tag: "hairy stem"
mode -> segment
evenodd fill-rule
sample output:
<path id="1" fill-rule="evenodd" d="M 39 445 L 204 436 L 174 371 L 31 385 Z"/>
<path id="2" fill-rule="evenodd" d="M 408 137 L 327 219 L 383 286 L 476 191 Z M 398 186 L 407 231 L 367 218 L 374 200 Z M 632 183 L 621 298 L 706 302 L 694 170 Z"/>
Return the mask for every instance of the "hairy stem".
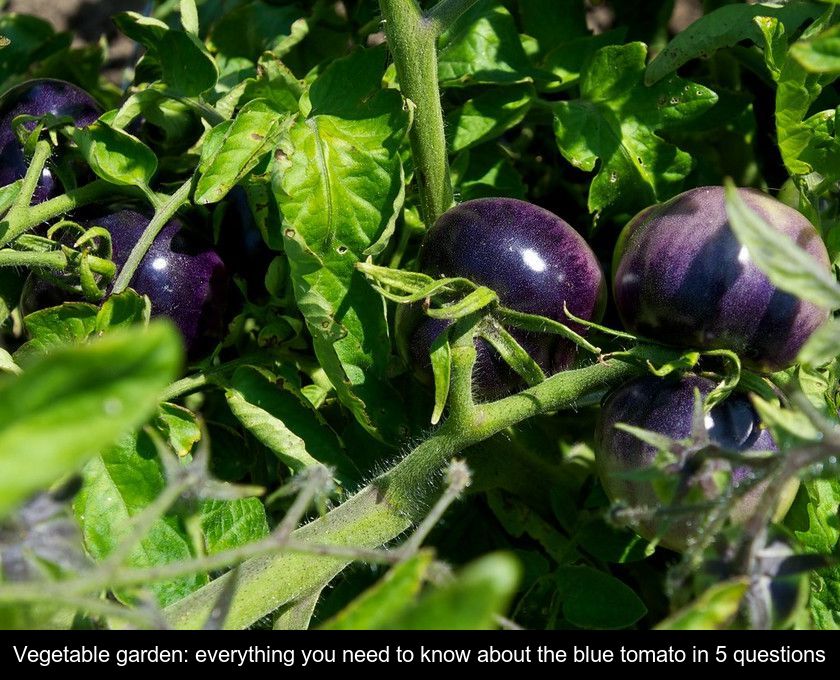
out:
<path id="1" fill-rule="evenodd" d="M 97 180 L 85 186 L 72 190 L 67 193 L 21 211 L 15 212 L 11 211 L 0 225 L 0 246 L 5 245 L 13 241 L 22 234 L 52 219 L 65 214 L 77 208 L 103 200 L 112 198 L 116 194 L 137 194 L 137 189 L 133 187 L 124 187 L 116 186 L 102 180 Z"/>
<path id="2" fill-rule="evenodd" d="M 122 293 L 128 286 L 141 261 L 148 251 L 157 236 L 167 223 L 183 205 L 187 202 L 192 185 L 192 178 L 179 188 L 157 211 L 142 235 L 133 248 L 113 285 L 113 294 Z"/>
<path id="3" fill-rule="evenodd" d="M 20 251 L 12 249 L 4 249 L 0 251 L 0 267 L 13 266 L 18 266 L 42 268 L 56 270 L 62 270 L 66 269 L 68 263 L 65 255 L 60 251 L 37 252 L 31 251 Z"/>
<path id="4" fill-rule="evenodd" d="M 393 57 L 402 94 L 414 105 L 414 122 L 409 134 L 422 216 L 427 227 L 431 226 L 441 214 L 451 207 L 453 199 L 437 73 L 437 24 L 426 20 L 416 0 L 380 0 L 380 6 L 385 22 L 385 30 L 390 50 Z"/>
<path id="5" fill-rule="evenodd" d="M 297 543 L 309 542 L 346 548 L 369 549 L 389 543 L 424 518 L 443 490 L 443 471 L 452 458 L 469 447 L 531 416 L 570 407 L 591 393 L 600 391 L 643 371 L 636 365 L 615 360 L 556 375 L 537 386 L 497 402 L 476 407 L 471 422 L 449 418 L 434 435 L 419 445 L 396 466 L 325 516 L 296 530 L 290 537 Z M 321 588 L 352 561 L 348 556 L 291 554 L 287 552 L 254 558 L 244 562 L 238 571 L 239 584 L 226 626 L 243 628 L 288 602 L 297 600 Z M 172 626 L 183 628 L 200 628 L 210 613 L 228 577 L 223 576 L 168 608 L 165 613 Z"/>
<path id="6" fill-rule="evenodd" d="M 10 210 L 9 218 L 13 219 L 27 210 L 31 203 L 33 195 L 42 176 L 45 165 L 49 157 L 51 149 L 49 141 L 44 140 L 40 140 L 36 144 L 33 156 L 22 183 L 19 193 Z"/>

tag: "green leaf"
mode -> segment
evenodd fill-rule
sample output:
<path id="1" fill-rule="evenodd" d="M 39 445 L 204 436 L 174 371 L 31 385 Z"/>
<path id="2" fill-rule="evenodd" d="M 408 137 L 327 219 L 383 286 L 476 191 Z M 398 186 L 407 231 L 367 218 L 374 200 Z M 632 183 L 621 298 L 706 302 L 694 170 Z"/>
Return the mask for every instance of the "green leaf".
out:
<path id="1" fill-rule="evenodd" d="M 808 253 L 786 235 L 769 224 L 758 214 L 749 208 L 739 194 L 731 180 L 727 180 L 726 191 L 726 209 L 731 228 L 741 244 L 746 247 L 753 262 L 777 288 L 827 309 L 840 308 L 840 286 L 829 270 L 824 268 Z"/>
<path id="2" fill-rule="evenodd" d="M 543 70 L 552 75 L 556 82 L 551 82 L 541 89 L 556 90 L 564 90 L 578 84 L 582 73 L 587 63 L 598 49 L 610 45 L 622 44 L 627 32 L 625 28 L 622 27 L 593 36 L 580 37 L 558 45 L 547 54 L 541 66 Z"/>
<path id="3" fill-rule="evenodd" d="M 737 614 L 743 598 L 746 593 L 748 585 L 745 581 L 738 580 L 724 582 L 707 589 L 697 600 L 665 619 L 655 627 L 659 630 L 717 630 L 726 629 Z"/>
<path id="4" fill-rule="evenodd" d="M 763 4 L 738 4 L 724 6 L 700 18 L 678 34 L 649 64 L 645 76 L 645 82 L 651 84 L 660 80 L 690 60 L 699 57 L 707 58 L 719 49 L 733 46 L 745 40 L 760 44 L 762 40 L 761 32 L 754 21 L 754 17 L 776 17 L 786 28 L 789 34 L 805 22 L 816 18 L 822 11 L 818 4 L 807 2 L 790 2 L 779 8 Z"/>
<path id="5" fill-rule="evenodd" d="M 15 356 L 18 362 L 24 364 L 36 357 L 65 346 L 84 343 L 95 330 L 98 310 L 94 305 L 84 303 L 65 303 L 59 306 L 36 311 L 25 317 L 25 325 L 30 339 L 16 351 Z"/>
<path id="6" fill-rule="evenodd" d="M 450 151 L 458 152 L 499 136 L 509 129 L 519 124 L 530 108 L 534 95 L 534 89 L 531 83 L 487 90 L 466 102 L 447 116 L 447 126 L 450 136 Z"/>
<path id="7" fill-rule="evenodd" d="M 814 367 L 821 367 L 840 355 L 840 320 L 831 318 L 813 333 L 799 352 L 796 362 Z"/>
<path id="8" fill-rule="evenodd" d="M 481 336 L 493 346 L 505 362 L 525 381 L 528 386 L 533 386 L 545 380 L 545 375 L 539 365 L 505 328 L 497 322 L 489 321 L 483 325 Z"/>
<path id="9" fill-rule="evenodd" d="M 278 113 L 287 112 L 293 114 L 297 113 L 299 109 L 299 101 L 303 93 L 303 86 L 290 69 L 273 54 L 267 53 L 262 56 L 258 63 L 258 77 L 246 81 L 242 99 L 265 99 Z"/>
<path id="10" fill-rule="evenodd" d="M 273 630 L 305 630 L 309 629 L 314 612 L 323 590 L 321 587 L 314 592 L 292 602 L 287 603 L 279 609 L 274 621 L 273 626 Z"/>
<path id="11" fill-rule="evenodd" d="M 533 70 L 522 46 L 513 17 L 498 0 L 479 0 L 442 36 L 440 42 L 443 46 L 439 53 L 438 68 L 441 87 L 458 87 L 486 83 L 516 83 L 530 80 Z"/>
<path id="12" fill-rule="evenodd" d="M 74 510 L 81 526 L 87 551 L 97 561 L 104 560 L 131 535 L 134 525 L 132 519 L 145 510 L 164 489 L 166 482 L 154 444 L 148 435 L 125 434 L 117 443 L 86 464 L 83 474 L 83 485 L 74 502 Z M 187 533 L 175 517 L 163 517 L 156 520 L 145 535 L 127 555 L 124 564 L 137 568 L 156 566 L 190 558 L 192 553 Z M 197 589 L 207 581 L 206 575 L 190 575 L 166 582 L 152 583 L 148 585 L 162 606 L 174 602 Z M 131 601 L 131 592 L 121 590 L 118 594 L 123 601 Z"/>
<path id="13" fill-rule="evenodd" d="M 353 476 L 353 466 L 347 458 L 336 435 L 303 395 L 289 383 L 282 380 L 274 380 L 264 373 L 254 368 L 247 367 L 236 370 L 226 391 L 227 400 L 232 412 L 255 437 L 271 450 L 287 465 L 296 472 L 319 463 L 334 467 L 342 481 Z"/>
<path id="14" fill-rule="evenodd" d="M 468 630 L 491 629 L 498 627 L 496 617 L 505 613 L 520 580 L 521 570 L 517 561 L 512 555 L 505 553 L 491 553 L 472 562 L 462 569 L 454 580 L 424 595 L 418 602 L 387 621 L 380 621 L 380 629 L 429 630 Z"/>
<path id="15" fill-rule="evenodd" d="M 268 535 L 269 529 L 264 506 L 258 498 L 246 498 L 230 501 L 209 500 L 201 504 L 201 527 L 204 537 L 206 554 L 212 554 L 232 549 L 260 540 Z"/>
<path id="16" fill-rule="evenodd" d="M 528 0 L 519 4 L 519 11 L 525 33 L 536 39 L 541 54 L 546 54 L 559 45 L 589 34 L 586 24 L 586 14 L 584 4 L 576 0 Z"/>
<path id="17" fill-rule="evenodd" d="M 810 73 L 788 53 L 788 40 L 784 25 L 774 18 L 759 17 L 755 20 L 761 30 L 765 43 L 765 61 L 777 85 L 775 114 L 778 145 L 784 163 L 791 175 L 804 175 L 816 170 L 828 179 L 840 177 L 840 141 L 835 133 L 835 110 L 819 112 L 807 118 L 813 104 L 821 94 L 823 86 L 835 77 Z M 825 15 L 817 23 L 826 21 L 829 17 Z"/>
<path id="18" fill-rule="evenodd" d="M 526 535 L 539 542 L 547 554 L 559 564 L 566 563 L 575 559 L 578 555 L 575 545 L 565 536 L 560 533 L 538 513 L 524 503 L 497 491 L 493 491 L 488 494 L 488 502 L 492 511 L 502 524 L 506 532 L 516 538 Z"/>
<path id="19" fill-rule="evenodd" d="M 10 353 L 7 350 L 0 348 L 0 371 L 8 373 L 17 374 L 21 373 L 21 370 Z"/>
<path id="20" fill-rule="evenodd" d="M 337 614 L 322 625 L 320 629 L 333 630 L 376 630 L 387 626 L 388 622 L 399 616 L 413 604 L 425 579 L 433 559 L 433 553 L 426 550 L 391 568 L 385 576 L 373 586 L 358 596 Z"/>
<path id="21" fill-rule="evenodd" d="M 25 73 L 28 67 L 39 58 L 47 56 L 49 52 L 56 51 L 69 44 L 71 38 L 67 33 L 60 37 L 61 42 L 56 41 L 57 36 L 52 26 L 48 21 L 26 14 L 12 14 L 4 12 L 0 16 L 0 35 L 8 42 L 0 51 L 0 83 L 3 83 L 13 75 Z"/>
<path id="22" fill-rule="evenodd" d="M 435 394 L 435 402 L 431 420 L 433 425 L 438 423 L 443 414 L 450 390 L 451 376 L 451 350 L 448 333 L 440 333 L 435 339 L 430 347 L 430 361 L 432 369 Z"/>
<path id="23" fill-rule="evenodd" d="M 169 30 L 162 37 L 153 50 L 160 63 L 163 74 L 163 81 L 175 92 L 188 97 L 197 96 L 213 88 L 217 81 L 219 73 L 216 63 L 194 35 L 181 31 Z"/>
<path id="24" fill-rule="evenodd" d="M 156 44 L 169 29 L 166 23 L 152 17 L 147 17 L 139 13 L 130 11 L 115 14 L 112 19 L 121 32 L 132 40 L 139 43 L 148 49 L 153 49 Z"/>
<path id="25" fill-rule="evenodd" d="M 619 430 L 626 432 L 636 438 L 660 451 L 671 451 L 675 445 L 676 441 L 665 435 L 653 431 L 623 423 L 616 423 L 614 427 Z"/>
<path id="26" fill-rule="evenodd" d="M 584 566 L 562 566 L 555 573 L 558 596 L 561 600 L 563 614 L 567 621 L 582 628 L 609 629 L 625 628 L 632 625 L 647 613 L 647 609 L 636 593 L 621 581 L 608 573 Z"/>
<path id="27" fill-rule="evenodd" d="M 840 524 L 837 519 L 840 514 L 840 480 L 835 479 L 825 480 L 818 479 L 806 482 L 803 486 L 807 505 L 807 525 L 795 531 L 796 537 L 809 553 L 828 555 L 832 554 L 836 555 L 840 538 Z M 840 630 L 840 567 L 834 566 L 811 575 L 811 596 L 810 605 L 812 617 L 816 626 L 821 629 Z"/>
<path id="28" fill-rule="evenodd" d="M 524 199 L 526 195 L 526 188 L 522 178 L 507 155 L 494 143 L 477 146 L 459 154 L 451 167 L 453 182 L 458 200 L 464 201 L 476 198 L 501 196 Z"/>
<path id="29" fill-rule="evenodd" d="M 404 198 L 404 177 L 398 152 L 406 131 L 407 116 L 397 91 L 380 89 L 385 55 L 379 48 L 359 51 L 330 65 L 312 85 L 308 98 L 309 117 L 298 122 L 290 132 L 286 157 L 276 163 L 274 178 L 275 197 L 284 217 L 284 243 L 290 266 L 295 297 L 312 335 L 315 353 L 341 400 L 368 431 L 390 442 L 399 441 L 402 433 L 401 398 L 388 383 L 390 343 L 383 301 L 355 268 L 356 263 L 381 252 L 391 235 Z"/>
<path id="30" fill-rule="evenodd" d="M 100 309 L 96 317 L 96 325 L 95 330 L 100 333 L 121 328 L 127 328 L 137 324 L 147 324 L 150 318 L 151 306 L 148 297 L 139 295 L 130 288 L 121 293 L 109 296 Z"/>
<path id="31" fill-rule="evenodd" d="M 594 170 L 600 158 L 600 164 L 590 187 L 588 205 L 590 212 L 597 213 L 606 208 L 633 211 L 676 194 L 692 165 L 691 157 L 657 135 L 656 131 L 684 125 L 699 116 L 717 101 L 715 93 L 704 87 L 672 76 L 651 87 L 645 87 L 642 82 L 647 49 L 641 42 L 621 46 L 608 46 L 598 51 L 588 65 L 580 81 L 581 99 L 557 102 L 554 109 L 554 127 L 559 149 L 565 158 L 577 168 L 589 172 Z"/>
<path id="32" fill-rule="evenodd" d="M 439 307 L 428 309 L 426 313 L 433 318 L 455 320 L 477 312 L 498 302 L 498 297 L 495 292 L 485 287 L 481 286 L 456 302 Z"/>
<path id="33" fill-rule="evenodd" d="M 16 268 L 8 267 L 0 268 L 0 324 L 5 323 L 14 309 L 18 306 L 25 283 L 25 273 L 20 271 Z"/>
<path id="34" fill-rule="evenodd" d="M 802 40 L 793 44 L 790 49 L 790 54 L 805 70 L 815 73 L 831 73 L 840 74 L 840 25 L 809 40 Z"/>
<path id="35" fill-rule="evenodd" d="M 100 120 L 85 128 L 72 128 L 70 135 L 79 148 L 84 158 L 96 175 L 105 180 L 117 185 L 147 187 L 151 181 L 157 169 L 157 158 L 153 151 L 137 138 L 122 130 L 114 128 Z"/>
<path id="36" fill-rule="evenodd" d="M 588 553 L 601 560 L 613 563 L 623 564 L 642 560 L 650 556 L 654 551 L 654 547 L 646 540 L 630 530 L 613 526 L 602 519 L 598 518 L 587 522 L 577 530 L 578 539 L 582 548 Z"/>
<path id="37" fill-rule="evenodd" d="M 198 168 L 199 176 L 195 192 L 195 202 L 199 204 L 215 203 L 223 199 L 231 189 L 247 175 L 266 154 L 273 151 L 281 136 L 287 132 L 293 120 L 287 116 L 281 116 L 264 100 L 254 100 L 247 103 L 239 112 L 234 120 L 222 124 L 215 129 L 222 129 L 223 136 L 204 146 Z"/>
<path id="38" fill-rule="evenodd" d="M 17 198 L 20 191 L 23 180 L 19 179 L 11 183 L 0 188 L 0 214 L 5 214 L 9 209 Z M 0 53 L 2 53 L 1 48 Z"/>
<path id="39" fill-rule="evenodd" d="M 767 401 L 753 394 L 752 401 L 762 421 L 771 431 L 775 440 L 783 450 L 799 444 L 817 442 L 823 437 L 807 416 L 799 411 L 791 409 L 784 409 L 771 401 Z"/>
<path id="40" fill-rule="evenodd" d="M 237 56 L 247 58 L 255 62 L 263 52 L 270 51 L 281 57 L 289 40 L 294 34 L 297 20 L 301 18 L 301 10 L 293 5 L 270 4 L 262 0 L 257 0 L 235 8 L 225 14 L 213 27 L 210 34 L 211 48 L 229 57 Z"/>
<path id="41" fill-rule="evenodd" d="M 86 345 L 56 350 L 31 366 L 19 377 L 0 378 L 0 515 L 4 514 L 34 491 L 44 488 L 65 474 L 79 469 L 83 462 L 103 447 L 109 445 L 122 433 L 144 422 L 156 406 L 159 394 L 174 378 L 181 364 L 181 346 L 177 331 L 167 322 L 154 322 L 145 331 L 117 332 Z"/>
<path id="42" fill-rule="evenodd" d="M 201 439 L 201 430 L 194 414 L 189 410 L 179 405 L 170 403 L 159 404 L 155 425 L 160 432 L 164 435 L 175 453 L 180 457 L 186 456 L 191 452 L 193 447 Z"/>
<path id="43" fill-rule="evenodd" d="M 179 6 L 181 23 L 185 31 L 195 35 L 199 35 L 199 18 L 195 0 L 180 0 Z"/>
<path id="44" fill-rule="evenodd" d="M 123 12 L 114 16 L 113 20 L 121 31 L 131 39 L 143 45 L 151 56 L 160 64 L 163 75 L 163 81 L 176 93 L 187 97 L 196 96 L 214 87 L 220 74 L 217 65 L 202 43 L 191 33 L 185 31 L 170 29 L 164 22 L 132 12 Z"/>

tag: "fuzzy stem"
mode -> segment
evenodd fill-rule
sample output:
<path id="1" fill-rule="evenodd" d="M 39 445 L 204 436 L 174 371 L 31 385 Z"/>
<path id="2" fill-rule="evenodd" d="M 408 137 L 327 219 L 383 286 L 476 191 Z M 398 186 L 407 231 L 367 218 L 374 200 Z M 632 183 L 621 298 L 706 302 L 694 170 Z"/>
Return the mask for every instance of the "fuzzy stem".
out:
<path id="1" fill-rule="evenodd" d="M 293 532 L 294 541 L 367 549 L 387 544 L 421 521 L 442 491 L 442 473 L 449 460 L 469 447 L 531 416 L 570 407 L 589 394 L 602 390 L 644 371 L 636 365 L 615 360 L 561 373 L 526 391 L 499 401 L 477 407 L 471 424 L 448 418 L 433 436 L 419 445 L 395 467 L 331 512 Z M 245 627 L 284 604 L 301 598 L 321 588 L 351 562 L 349 556 L 316 556 L 285 553 L 254 558 L 243 563 L 238 572 L 239 584 L 226 625 L 232 627 Z M 168 608 L 164 613 L 173 626 L 181 628 L 200 628 L 210 613 L 228 577 L 224 575 Z"/>
<path id="2" fill-rule="evenodd" d="M 134 246 L 113 285 L 113 294 L 122 293 L 128 286 L 141 261 L 148 251 L 157 236 L 167 223 L 183 205 L 187 202 L 192 185 L 192 178 L 185 183 L 159 208 L 141 236 Z"/>
<path id="3" fill-rule="evenodd" d="M 22 183 L 20 191 L 9 212 L 9 218 L 11 219 L 23 212 L 25 212 L 32 202 L 32 198 L 43 173 L 44 167 L 49 157 L 51 149 L 49 142 L 45 140 L 40 140 L 36 144 L 33 156 Z"/>
<path id="4" fill-rule="evenodd" d="M 15 266 L 20 266 L 42 268 L 56 270 L 62 270 L 66 269 L 68 263 L 65 254 L 59 251 L 38 252 L 32 251 L 22 251 L 11 249 L 4 249 L 0 251 L 0 267 Z"/>
<path id="5" fill-rule="evenodd" d="M 472 333 L 468 333 L 454 341 L 451 348 L 451 383 L 448 398 L 449 418 L 458 422 L 464 422 L 466 426 L 474 409 L 473 390 L 473 371 L 476 359 L 476 353 Z"/>
<path id="6" fill-rule="evenodd" d="M 121 187 L 109 184 L 103 180 L 97 180 L 87 185 L 70 191 L 64 194 L 21 211 L 11 211 L 4 221 L 5 227 L 0 236 L 0 246 L 5 245 L 13 241 L 22 234 L 54 218 L 67 213 L 79 207 L 105 199 L 110 199 L 116 194 L 133 194 L 137 193 L 136 187 Z"/>
<path id="7" fill-rule="evenodd" d="M 380 0 L 380 6 L 385 22 L 385 30 L 390 50 L 393 57 L 402 94 L 414 105 L 414 122 L 409 134 L 422 216 L 427 227 L 431 226 L 441 214 L 451 207 L 453 199 L 437 73 L 437 24 L 426 20 L 416 0 Z"/>

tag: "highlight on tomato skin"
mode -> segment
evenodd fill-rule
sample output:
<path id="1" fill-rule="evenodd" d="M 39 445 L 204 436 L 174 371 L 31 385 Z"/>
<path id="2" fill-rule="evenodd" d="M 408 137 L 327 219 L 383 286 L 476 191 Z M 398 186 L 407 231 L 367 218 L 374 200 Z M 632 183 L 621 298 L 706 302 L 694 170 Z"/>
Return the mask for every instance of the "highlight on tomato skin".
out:
<path id="1" fill-rule="evenodd" d="M 420 250 L 419 265 L 422 271 L 434 277 L 462 277 L 492 289 L 498 294 L 501 304 L 517 311 L 548 317 L 584 334 L 586 329 L 568 319 L 564 310 L 565 303 L 573 315 L 596 322 L 602 317 L 606 303 L 606 282 L 598 260 L 582 236 L 562 218 L 534 204 L 512 198 L 483 198 L 463 202 L 444 213 L 427 233 Z M 428 355 L 431 343 L 449 323 L 424 316 L 418 305 L 398 309 L 398 335 L 401 339 L 403 356 L 421 377 L 430 375 Z M 509 330 L 548 376 L 569 367 L 574 359 L 575 345 L 554 335 Z M 480 340 L 476 344 L 478 354 L 475 381 L 478 394 L 485 398 L 502 395 L 522 386 L 520 380 L 487 343 Z"/>
<path id="2" fill-rule="evenodd" d="M 48 78 L 40 78 L 26 81 L 10 89 L 0 97 L 0 186 L 4 186 L 24 177 L 28 166 L 28 162 L 14 129 L 13 120 L 20 115 L 42 116 L 47 114 L 70 117 L 76 127 L 86 127 L 98 119 L 102 112 L 101 107 L 87 92 L 69 82 Z M 33 203 L 40 203 L 62 192 L 61 187 L 52 164 L 60 160 L 55 158 L 45 166 L 33 196 Z M 25 123 L 27 129 L 34 129 L 35 122 Z"/>
<path id="3" fill-rule="evenodd" d="M 680 498 L 671 510 L 657 491 L 657 481 L 652 478 L 639 479 L 630 476 L 641 471 L 655 471 L 659 450 L 628 432 L 615 427 L 621 423 L 654 432 L 674 440 L 682 440 L 691 436 L 696 390 L 703 399 L 716 385 L 710 380 L 690 373 L 678 378 L 671 376 L 664 378 L 648 375 L 626 382 L 607 396 L 599 413 L 595 436 L 596 465 L 602 485 L 611 500 L 630 510 L 639 509 L 639 518 L 631 527 L 648 540 L 659 538 L 662 545 L 682 552 L 697 538 L 706 514 L 698 511 L 687 512 L 679 509 Z M 729 476 L 729 484 L 735 487 L 753 481 L 754 486 L 738 497 L 732 506 L 729 518 L 736 523 L 742 522 L 753 513 L 766 486 L 764 480 L 755 484 L 756 472 L 748 464 L 738 465 L 719 457 L 697 458 L 698 451 L 687 453 L 677 464 L 665 466 L 664 474 L 676 484 L 685 484 L 688 505 L 718 500 L 722 491 L 718 486 L 721 473 Z M 777 451 L 779 447 L 768 430 L 762 427 L 757 413 L 746 395 L 734 392 L 705 415 L 705 426 L 710 442 L 724 450 L 736 452 Z M 777 512 L 782 517 L 792 502 L 796 489 L 794 485 L 779 502 Z"/>
<path id="4" fill-rule="evenodd" d="M 150 297 L 152 316 L 164 316 L 172 320 L 181 332 L 189 354 L 194 356 L 208 351 L 222 337 L 224 312 L 227 300 L 228 275 L 221 257 L 210 245 L 176 218 L 169 221 L 157 236 L 138 267 L 129 284 L 137 293 Z M 135 244 L 148 226 L 150 218 L 140 212 L 125 209 L 90 221 L 91 226 L 101 226 L 110 231 L 114 263 L 119 267 L 123 266 Z"/>
<path id="5" fill-rule="evenodd" d="M 614 301 L 624 326 L 633 333 L 678 347 L 708 349 L 732 349 L 751 366 L 762 371 L 776 371 L 791 365 L 807 339 L 828 317 L 828 311 L 776 288 L 750 258 L 747 249 L 740 244 L 728 222 L 723 188 L 710 186 L 691 189 L 663 203 L 643 210 L 626 225 L 615 248 L 613 279 Z M 799 212 L 764 193 L 751 189 L 738 189 L 741 198 L 753 210 L 813 257 L 816 266 L 829 269 L 827 249 L 813 225 Z"/>

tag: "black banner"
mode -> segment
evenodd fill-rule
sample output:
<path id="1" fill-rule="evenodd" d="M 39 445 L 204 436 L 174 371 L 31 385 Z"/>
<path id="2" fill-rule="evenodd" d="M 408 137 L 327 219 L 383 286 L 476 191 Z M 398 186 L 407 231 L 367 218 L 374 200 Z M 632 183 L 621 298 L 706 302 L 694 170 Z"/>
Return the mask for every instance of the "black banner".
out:
<path id="1" fill-rule="evenodd" d="M 478 669 L 489 666 L 558 672 L 613 666 L 675 669 L 679 667 L 762 668 L 768 665 L 837 667 L 840 657 L 834 637 L 825 633 L 812 633 L 596 632 L 567 631 L 547 632 L 269 632 L 79 632 L 0 632 L 0 668 L 32 674 L 74 668 L 88 670 L 152 669 L 193 670 L 215 667 L 229 671 L 277 670 L 281 672 L 322 673 L 332 668 L 373 670 L 415 667 L 421 669 Z"/>

